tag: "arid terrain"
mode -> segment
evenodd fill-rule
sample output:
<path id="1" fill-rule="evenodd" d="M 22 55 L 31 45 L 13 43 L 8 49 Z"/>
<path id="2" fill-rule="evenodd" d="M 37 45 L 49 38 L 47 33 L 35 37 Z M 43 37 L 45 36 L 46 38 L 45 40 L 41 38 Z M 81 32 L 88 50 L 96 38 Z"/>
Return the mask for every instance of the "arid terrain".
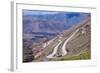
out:
<path id="1" fill-rule="evenodd" d="M 23 34 L 23 62 L 33 62 L 50 61 L 59 61 L 76 60 L 84 60 L 91 59 L 91 18 L 88 14 L 86 17 L 86 18 L 77 23 L 75 24 L 77 25 L 73 25 L 69 28 L 64 28 L 66 27 L 65 25 L 62 27 L 63 24 L 65 24 L 68 22 L 64 20 L 66 19 L 61 20 L 62 22 L 62 23 L 58 20 L 56 20 L 56 22 L 53 20 L 48 20 L 50 21 L 46 20 L 47 21 L 43 20 L 42 21 L 40 20 L 32 20 L 31 16 L 30 18 L 27 18 L 33 21 L 31 22 L 35 25 L 33 26 L 30 24 L 31 27 L 27 28 L 27 30 L 22 30 L 26 33 Z M 38 28 L 43 28 L 44 25 L 46 28 L 41 30 L 41 29 Z M 60 26 L 57 26 L 57 22 L 60 25 L 62 25 Z M 49 26 L 46 25 L 47 23 Z M 45 31 L 47 30 L 47 32 L 44 32 Z M 25 25 L 24 27 L 26 28 Z M 42 31 L 43 31 L 43 32 L 39 32 Z M 44 24 L 45 23 L 45 26 Z M 30 29 L 32 30 L 29 30 Z M 48 32 L 50 33 L 47 33 Z M 55 32 L 57 33 L 54 33 Z"/>

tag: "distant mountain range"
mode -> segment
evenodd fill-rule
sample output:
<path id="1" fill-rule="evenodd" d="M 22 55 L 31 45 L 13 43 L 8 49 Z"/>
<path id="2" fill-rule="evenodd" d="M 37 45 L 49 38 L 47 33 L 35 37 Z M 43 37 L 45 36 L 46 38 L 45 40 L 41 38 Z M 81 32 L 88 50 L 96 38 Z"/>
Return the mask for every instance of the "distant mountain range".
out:
<path id="1" fill-rule="evenodd" d="M 38 34 L 34 34 L 32 33 L 41 33 L 45 34 L 43 33 L 57 34 L 65 30 L 70 28 L 70 27 L 79 23 L 85 19 L 88 15 L 91 15 L 89 13 L 85 13 L 71 12 L 57 12 L 59 13 L 51 14 L 44 14 L 36 15 L 31 13 L 29 14 L 23 14 L 23 34 L 29 34 L 33 34 L 33 35 L 34 36 Z"/>
<path id="2" fill-rule="evenodd" d="M 64 13 L 65 12 L 61 13 L 63 12 L 54 14 L 50 15 L 52 14 L 40 15 L 33 15 L 35 14 L 31 15 L 33 14 L 29 15 L 23 15 L 23 29 L 24 33 L 40 32 L 57 33 L 60 32 L 71 27 L 71 26 L 81 22 L 83 20 L 90 14 L 86 13 L 74 13 L 70 12 L 72 13 L 68 12 Z"/>

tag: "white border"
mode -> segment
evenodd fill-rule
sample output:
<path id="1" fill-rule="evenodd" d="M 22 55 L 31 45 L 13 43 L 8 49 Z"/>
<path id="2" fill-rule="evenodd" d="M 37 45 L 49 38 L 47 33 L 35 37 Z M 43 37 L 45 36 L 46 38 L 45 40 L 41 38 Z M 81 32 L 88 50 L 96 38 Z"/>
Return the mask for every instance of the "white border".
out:
<path id="1" fill-rule="evenodd" d="M 55 6 L 49 5 L 34 4 L 30 3 L 12 3 L 14 4 L 14 7 L 13 11 L 14 9 L 13 15 L 14 13 L 14 18 L 13 22 L 14 20 L 13 31 L 14 29 L 13 36 L 14 37 L 13 40 L 14 41 L 13 48 L 13 55 L 12 59 L 13 58 L 12 62 L 13 62 L 12 66 L 12 70 L 15 70 L 13 71 L 18 70 L 16 71 L 26 70 L 31 71 L 29 70 L 38 69 L 36 70 L 41 69 L 39 70 L 45 69 L 43 70 L 48 69 L 54 69 L 59 68 L 74 67 L 87 66 L 91 66 L 96 65 L 96 46 L 94 45 L 97 45 L 93 42 L 95 42 L 94 38 L 95 38 L 94 34 L 96 29 L 95 26 L 96 28 L 95 24 L 96 26 L 96 9 L 94 8 L 78 7 L 66 6 L 60 5 L 62 6 L 56 5 Z M 73 61 L 67 61 L 51 62 L 38 62 L 26 63 L 22 63 L 22 9 L 38 10 L 42 10 L 55 11 L 64 11 L 79 12 L 85 12 L 89 13 L 87 12 L 91 13 L 91 29 L 92 27 L 91 33 L 92 31 L 91 40 L 92 40 L 91 43 L 91 58 L 92 56 L 91 60 Z"/>

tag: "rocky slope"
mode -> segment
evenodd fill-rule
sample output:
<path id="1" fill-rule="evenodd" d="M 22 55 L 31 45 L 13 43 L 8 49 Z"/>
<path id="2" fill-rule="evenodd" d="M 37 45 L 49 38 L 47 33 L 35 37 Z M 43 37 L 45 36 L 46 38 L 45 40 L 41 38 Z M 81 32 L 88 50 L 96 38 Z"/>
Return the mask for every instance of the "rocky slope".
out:
<path id="1" fill-rule="evenodd" d="M 81 17 L 83 16 L 78 14 L 70 15 L 70 14 L 66 17 L 65 13 L 64 16 L 60 15 L 65 18 L 62 19 L 62 20 L 57 17 L 55 17 L 59 15 L 58 13 L 58 15 L 54 15 L 50 17 L 48 15 L 48 20 L 45 16 L 40 18 L 42 19 L 41 20 L 36 16 L 35 20 L 32 16 L 25 16 L 23 22 L 24 23 L 23 30 L 23 62 L 38 61 L 48 61 L 53 60 L 51 61 L 58 60 L 56 61 L 63 60 L 71 60 L 90 59 L 91 57 L 91 20 L 89 15 L 85 14 L 82 15 L 85 17 Z M 62 56 L 62 47 L 66 40 L 71 37 L 76 30 L 78 30 L 78 31 L 68 42 L 65 47 L 65 48 L 68 53 L 66 55 Z M 58 49 L 56 54 L 53 57 L 55 58 L 48 59 L 47 56 L 53 52 L 56 46 L 58 47 L 55 49 Z M 59 44 L 59 40 L 63 42 Z M 67 20 L 66 18 L 71 18 Z M 45 17 L 47 20 L 44 20 Z M 37 37 L 38 41 L 36 39 Z M 59 46 L 56 45 L 60 44 L 59 45 Z M 72 24 L 74 23 L 75 25 Z M 68 24 L 70 25 L 65 25 Z M 37 55 L 37 59 L 36 57 Z M 85 55 L 85 59 L 84 57 Z"/>

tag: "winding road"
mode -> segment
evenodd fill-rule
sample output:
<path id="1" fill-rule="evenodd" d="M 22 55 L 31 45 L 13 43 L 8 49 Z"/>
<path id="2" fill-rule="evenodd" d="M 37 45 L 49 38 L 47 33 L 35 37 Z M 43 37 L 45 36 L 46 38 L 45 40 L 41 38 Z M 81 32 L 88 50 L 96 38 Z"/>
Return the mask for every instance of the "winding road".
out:
<path id="1" fill-rule="evenodd" d="M 51 54 L 46 57 L 48 58 L 53 58 L 53 57 L 57 52 L 59 46 L 62 42 L 63 41 L 59 40 L 60 41 L 58 45 L 57 43 L 57 45 L 54 49 L 54 50 Z"/>
<path id="2" fill-rule="evenodd" d="M 69 38 L 65 41 L 62 47 L 62 56 L 68 55 L 67 54 L 66 46 L 67 44 L 72 38 L 79 30 L 78 28 Z"/>
<path id="3" fill-rule="evenodd" d="M 68 51 L 67 53 L 66 46 L 67 44 L 73 37 L 79 30 L 78 28 L 68 39 L 67 38 L 63 44 L 61 50 L 62 48 L 62 56 L 63 56 L 67 55 Z M 63 41 L 59 40 L 59 44 L 58 42 L 57 47 L 56 45 L 52 53 L 47 56 L 47 58 L 53 58 L 53 57 L 57 52 L 58 48 Z"/>

